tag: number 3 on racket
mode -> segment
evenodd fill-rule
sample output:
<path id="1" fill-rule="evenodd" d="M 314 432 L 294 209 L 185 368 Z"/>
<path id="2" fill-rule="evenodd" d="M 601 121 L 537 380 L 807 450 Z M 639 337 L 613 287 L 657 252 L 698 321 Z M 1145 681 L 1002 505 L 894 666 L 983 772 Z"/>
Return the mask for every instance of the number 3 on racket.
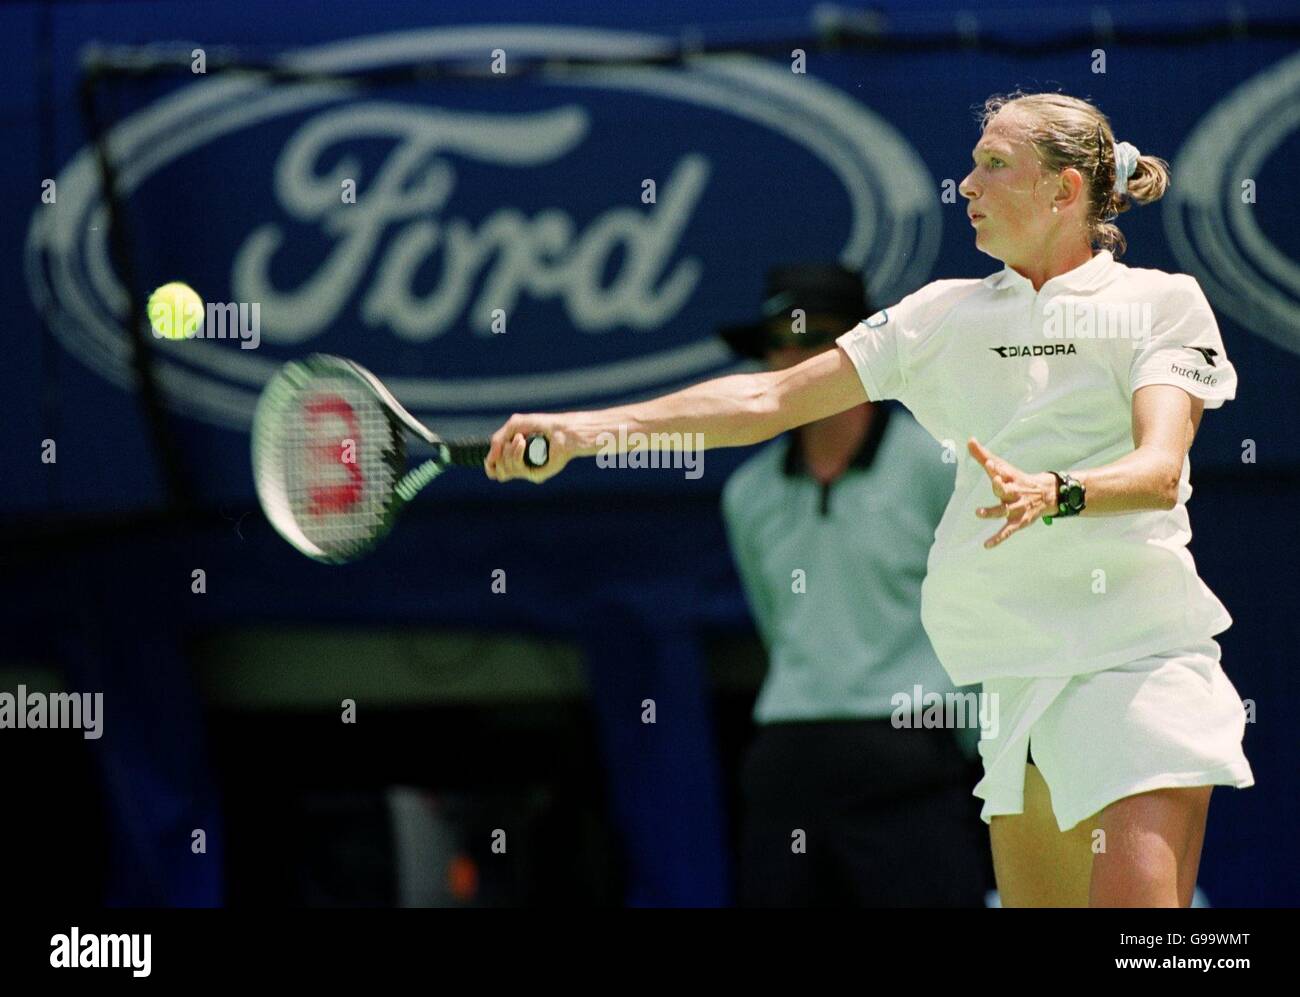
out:
<path id="1" fill-rule="evenodd" d="M 481 467 L 491 446 L 489 440 L 445 441 L 410 414 L 372 372 L 347 359 L 324 353 L 286 364 L 266 385 L 255 410 L 252 433 L 252 463 L 256 491 L 264 513 L 280 535 L 301 552 L 324 563 L 347 563 L 365 554 L 388 533 L 404 505 L 450 465 Z M 524 462 L 534 467 L 544 466 L 550 454 L 546 436 L 535 433 L 527 438 Z M 408 471 L 406 434 L 410 432 L 434 448 L 433 456 Z"/>

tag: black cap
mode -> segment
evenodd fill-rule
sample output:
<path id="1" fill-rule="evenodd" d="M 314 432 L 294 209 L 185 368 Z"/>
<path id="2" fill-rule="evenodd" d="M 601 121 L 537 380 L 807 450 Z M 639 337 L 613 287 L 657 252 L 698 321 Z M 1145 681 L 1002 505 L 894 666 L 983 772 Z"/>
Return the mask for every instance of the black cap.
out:
<path id="1" fill-rule="evenodd" d="M 767 321 L 778 316 L 788 317 L 796 307 L 807 313 L 828 313 L 844 320 L 844 332 L 872 313 L 861 275 L 838 264 L 804 263 L 773 267 L 767 274 L 761 319 L 745 324 L 720 327 L 717 334 L 740 356 L 762 359 L 772 342 Z M 813 345 L 822 341 L 820 337 L 809 336 L 808 344 Z"/>

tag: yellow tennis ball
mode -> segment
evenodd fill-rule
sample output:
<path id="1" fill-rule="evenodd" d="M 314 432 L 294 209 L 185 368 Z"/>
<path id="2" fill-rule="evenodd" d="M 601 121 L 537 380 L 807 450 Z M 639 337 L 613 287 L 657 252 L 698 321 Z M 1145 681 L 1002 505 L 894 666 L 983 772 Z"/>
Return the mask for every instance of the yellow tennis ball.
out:
<path id="1" fill-rule="evenodd" d="M 174 340 L 194 338 L 202 326 L 204 317 L 204 303 L 198 294 L 186 284 L 179 282 L 171 282 L 156 288 L 148 298 L 147 313 L 155 336 Z"/>

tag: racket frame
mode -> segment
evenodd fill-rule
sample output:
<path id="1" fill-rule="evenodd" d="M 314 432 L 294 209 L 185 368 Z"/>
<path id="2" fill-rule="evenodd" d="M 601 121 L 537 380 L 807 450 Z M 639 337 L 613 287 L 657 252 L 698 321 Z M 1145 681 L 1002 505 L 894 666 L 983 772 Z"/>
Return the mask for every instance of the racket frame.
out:
<path id="1" fill-rule="evenodd" d="M 333 354 L 313 353 L 301 359 L 288 362 L 266 383 L 254 414 L 252 434 L 252 456 L 255 485 L 264 514 L 283 538 L 303 554 L 322 563 L 340 564 L 359 559 L 388 535 L 403 507 L 452 463 L 469 464 L 480 461 L 487 451 L 487 442 L 456 444 L 445 440 L 414 417 L 377 376 L 356 362 Z M 356 379 L 374 396 L 388 424 L 391 439 L 380 455 L 393 472 L 393 483 L 376 529 L 364 540 L 356 542 L 346 553 L 328 554 L 308 538 L 293 513 L 284 488 L 284 472 L 274 475 L 274 483 L 266 480 L 262 468 L 267 465 L 268 420 L 283 418 L 284 412 L 276 403 L 286 389 L 301 395 L 316 378 L 345 376 Z M 533 434 L 528 439 L 525 462 L 535 467 L 544 464 L 549 456 L 549 443 L 542 434 Z M 405 432 L 410 432 L 433 448 L 433 456 L 409 469 Z"/>
<path id="2" fill-rule="evenodd" d="M 446 468 L 450 456 L 445 442 L 416 419 L 375 375 L 354 361 L 331 354 L 317 353 L 287 363 L 267 382 L 254 414 L 252 437 L 252 459 L 256 489 L 264 514 L 282 538 L 300 552 L 318 562 L 335 565 L 353 562 L 366 554 L 390 533 L 403 507 Z M 318 379 L 341 376 L 353 377 L 373 394 L 389 426 L 389 441 L 381 451 L 381 459 L 392 470 L 393 482 L 377 526 L 368 537 L 355 543 L 346 552 L 328 553 L 309 539 L 296 518 L 284 490 L 283 473 L 274 476 L 275 482 L 267 481 L 262 474 L 268 444 L 266 422 L 267 418 L 283 418 L 283 412 L 270 413 L 283 391 L 293 391 L 296 400 Z M 409 431 L 435 448 L 434 456 L 409 469 L 405 433 Z"/>

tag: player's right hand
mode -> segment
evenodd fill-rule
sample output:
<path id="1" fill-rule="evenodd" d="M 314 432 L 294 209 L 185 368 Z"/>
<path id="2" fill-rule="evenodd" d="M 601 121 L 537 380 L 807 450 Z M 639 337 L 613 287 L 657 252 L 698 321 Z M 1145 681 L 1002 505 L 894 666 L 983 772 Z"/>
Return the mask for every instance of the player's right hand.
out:
<path id="1" fill-rule="evenodd" d="M 514 414 L 492 435 L 489 453 L 484 463 L 485 474 L 492 479 L 503 482 L 519 478 L 539 484 L 559 473 L 571 458 L 577 455 L 575 434 L 565 429 L 560 416 L 544 414 Z M 526 438 L 533 433 L 541 433 L 547 437 L 549 450 L 547 464 L 536 468 L 527 465 L 524 460 Z"/>

